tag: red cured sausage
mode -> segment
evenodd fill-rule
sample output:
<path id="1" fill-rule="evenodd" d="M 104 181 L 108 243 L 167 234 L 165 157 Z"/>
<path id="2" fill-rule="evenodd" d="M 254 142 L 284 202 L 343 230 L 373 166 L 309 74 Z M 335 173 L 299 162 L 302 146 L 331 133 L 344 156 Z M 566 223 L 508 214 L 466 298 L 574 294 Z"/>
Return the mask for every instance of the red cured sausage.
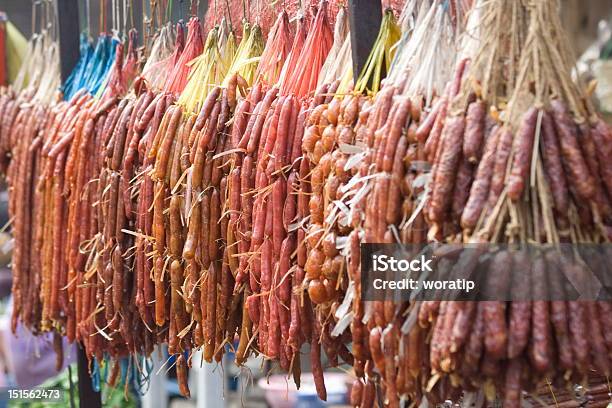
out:
<path id="1" fill-rule="evenodd" d="M 520 126 L 514 138 L 513 145 L 513 161 L 510 173 L 507 181 L 508 197 L 514 201 L 518 200 L 521 196 L 527 183 L 528 173 L 530 168 L 537 121 L 539 110 L 532 106 L 522 117 Z"/>
<path id="2" fill-rule="evenodd" d="M 576 126 L 571 117 L 565 105 L 559 100 L 553 100 L 551 103 L 553 118 L 560 144 L 561 151 L 568 174 L 568 180 L 575 188 L 580 198 L 588 200 L 595 194 L 595 181 L 586 163 L 578 143 Z"/>
<path id="3" fill-rule="evenodd" d="M 461 227 L 472 230 L 475 226 L 485 205 L 490 186 L 492 174 L 492 170 L 495 160 L 495 152 L 497 144 L 499 138 L 500 130 L 497 130 L 488 135 L 483 156 L 479 164 L 475 178 L 471 188 L 469 197 L 461 217 Z"/>
<path id="4" fill-rule="evenodd" d="M 461 143 L 464 131 L 465 119 L 461 116 L 447 118 L 442 137 L 444 146 L 435 175 L 434 187 L 430 203 L 429 216 L 432 221 L 439 222 L 443 222 L 452 197 L 452 191 L 461 154 Z"/>
<path id="5" fill-rule="evenodd" d="M 463 143 L 463 153 L 466 159 L 471 163 L 475 163 L 479 160 L 484 138 L 485 126 L 486 105 L 484 101 L 479 100 L 469 104 L 466 116 L 466 128 Z"/>
<path id="6" fill-rule="evenodd" d="M 567 187 L 567 183 L 563 167 L 561 161 L 562 156 L 560 151 L 558 139 L 552 119 L 549 113 L 544 112 L 542 119 L 541 135 L 540 144 L 541 142 L 542 158 L 544 167 L 556 210 L 561 214 L 567 214 L 569 203 L 569 192 Z"/>

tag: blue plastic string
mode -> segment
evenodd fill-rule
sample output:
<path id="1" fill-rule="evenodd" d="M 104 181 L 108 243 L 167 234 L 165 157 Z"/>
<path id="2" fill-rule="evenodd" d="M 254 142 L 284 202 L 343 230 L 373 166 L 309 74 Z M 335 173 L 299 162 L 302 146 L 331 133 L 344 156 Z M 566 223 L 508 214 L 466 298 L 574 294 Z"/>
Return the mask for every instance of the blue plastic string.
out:
<path id="1" fill-rule="evenodd" d="M 75 68 L 67 80 L 63 87 L 64 97 L 68 101 L 75 93 L 82 89 L 86 89 L 91 95 L 101 94 L 108 80 L 108 76 L 114 62 L 116 50 L 119 40 L 103 33 L 98 38 L 94 48 L 83 33 L 80 44 L 81 56 Z"/>
<path id="2" fill-rule="evenodd" d="M 93 53 L 93 48 L 86 34 L 82 33 L 80 37 L 80 56 L 75 67 L 66 81 L 62 89 L 65 99 L 68 100 L 80 89 L 80 81 L 83 76 L 89 60 Z"/>
<path id="3" fill-rule="evenodd" d="M 151 359 L 146 357 L 138 356 L 137 358 L 142 358 L 142 373 L 136 373 L 141 375 L 135 375 L 134 382 L 134 389 L 138 395 L 142 396 L 148 391 L 150 383 L 151 376 L 153 372 L 153 363 Z"/>
<path id="4" fill-rule="evenodd" d="M 121 379 L 120 383 L 121 385 L 125 384 L 128 380 L 128 359 L 126 358 L 121 358 L 120 362 L 121 372 Z"/>
<path id="5" fill-rule="evenodd" d="M 99 365 L 97 361 L 94 357 L 93 362 L 93 367 L 91 375 L 92 387 L 93 391 L 99 392 L 100 390 L 100 370 Z"/>

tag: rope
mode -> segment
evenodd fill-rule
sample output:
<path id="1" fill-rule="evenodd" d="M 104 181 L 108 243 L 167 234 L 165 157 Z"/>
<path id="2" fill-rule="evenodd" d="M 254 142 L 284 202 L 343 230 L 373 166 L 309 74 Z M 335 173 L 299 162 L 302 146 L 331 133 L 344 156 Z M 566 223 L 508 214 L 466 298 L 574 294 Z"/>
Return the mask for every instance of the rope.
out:
<path id="1" fill-rule="evenodd" d="M 90 11 L 91 7 L 90 0 L 86 0 L 85 3 L 86 23 L 86 28 L 87 36 L 90 37 L 91 35 L 91 15 Z"/>
<path id="2" fill-rule="evenodd" d="M 228 0 L 225 0 L 225 6 L 228 19 L 229 23 L 229 31 L 230 33 L 233 32 L 233 25 L 231 17 L 231 13 Z"/>
<path id="3" fill-rule="evenodd" d="M 100 19 L 99 23 L 100 31 L 102 32 L 106 32 L 106 0 L 101 0 L 99 4 L 100 4 Z"/>
<path id="4" fill-rule="evenodd" d="M 123 8 L 123 26 L 122 33 L 127 36 L 128 18 L 129 17 L 128 10 L 128 4 L 127 0 L 123 0 L 123 4 L 122 2 Z"/>
<path id="5" fill-rule="evenodd" d="M 33 2 L 31 18 L 32 33 L 35 34 L 36 32 L 36 9 L 37 4 L 40 4 L 40 2 L 35 0 Z"/>
<path id="6" fill-rule="evenodd" d="M 133 0 L 129 0 L 129 12 L 130 16 L 131 26 L 130 28 L 135 28 L 134 14 L 133 9 L 134 9 Z M 142 32 L 144 33 L 144 29 Z"/>
<path id="7" fill-rule="evenodd" d="M 167 2 L 166 20 L 171 22 L 172 18 L 173 0 L 170 0 Z"/>

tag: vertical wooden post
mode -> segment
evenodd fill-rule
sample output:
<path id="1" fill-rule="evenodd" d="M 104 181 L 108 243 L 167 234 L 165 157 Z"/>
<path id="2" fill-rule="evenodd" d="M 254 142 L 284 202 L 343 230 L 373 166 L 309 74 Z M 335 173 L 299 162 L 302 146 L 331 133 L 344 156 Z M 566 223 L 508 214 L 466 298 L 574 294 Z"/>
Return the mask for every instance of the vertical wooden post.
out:
<path id="1" fill-rule="evenodd" d="M 348 0 L 348 8 L 350 29 L 353 67 L 353 73 L 354 81 L 356 81 L 364 66 L 380 29 L 380 25 L 382 20 L 382 6 L 380 0 Z"/>
<path id="2" fill-rule="evenodd" d="M 75 66 L 79 58 L 79 33 L 80 29 L 79 24 L 78 0 L 57 0 L 58 23 L 61 73 L 61 79 L 63 83 L 66 80 Z"/>
<path id="3" fill-rule="evenodd" d="M 79 345 L 77 355 L 78 380 L 79 398 L 79 404 L 80 408 L 102 408 L 100 392 L 93 389 L 91 379 L 88 368 L 88 361 L 83 347 Z"/>

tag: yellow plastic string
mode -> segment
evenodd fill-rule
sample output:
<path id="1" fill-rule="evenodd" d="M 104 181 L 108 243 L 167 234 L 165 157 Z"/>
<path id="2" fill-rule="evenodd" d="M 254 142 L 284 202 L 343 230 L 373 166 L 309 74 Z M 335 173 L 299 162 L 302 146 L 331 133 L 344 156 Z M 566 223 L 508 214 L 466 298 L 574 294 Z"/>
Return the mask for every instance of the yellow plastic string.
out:
<path id="1" fill-rule="evenodd" d="M 395 53 L 396 48 L 394 46 L 399 40 L 401 35 L 401 31 L 391 10 L 386 10 L 382 21 L 380 30 L 371 52 L 361 73 L 360 74 L 356 83 L 355 90 L 361 93 L 367 90 L 373 94 L 377 93 L 380 88 L 382 77 L 389 69 Z"/>
<path id="2" fill-rule="evenodd" d="M 213 63 L 220 54 L 217 44 L 218 40 L 218 27 L 214 27 L 209 33 L 207 37 L 203 53 L 189 63 L 191 67 L 187 83 L 177 102 L 188 113 L 194 112 L 202 97 L 206 97 L 210 88 L 214 85 L 212 75 L 214 75 L 214 69 L 217 67 Z"/>
<path id="3" fill-rule="evenodd" d="M 227 87 L 234 73 L 238 73 L 250 85 L 254 82 L 256 70 L 262 53 L 264 48 L 263 36 L 260 27 L 256 24 L 251 27 L 248 23 L 243 23 L 243 36 L 229 69 L 222 83 L 223 87 Z"/>
<path id="4" fill-rule="evenodd" d="M 221 27 L 220 38 L 220 47 L 221 58 L 217 63 L 221 65 L 223 69 L 220 69 L 216 72 L 215 83 L 221 84 L 223 80 L 231 68 L 231 64 L 237 52 L 236 38 L 231 26 L 226 23 L 225 19 L 223 19 Z"/>
<path id="5" fill-rule="evenodd" d="M 211 90 L 216 86 L 220 84 L 227 74 L 232 60 L 236 52 L 235 37 L 223 21 L 220 27 L 216 27 L 211 30 L 208 35 L 203 53 L 188 64 L 192 66 L 186 87 L 179 98 L 178 103 L 182 107 L 186 113 L 197 113 Z"/>

